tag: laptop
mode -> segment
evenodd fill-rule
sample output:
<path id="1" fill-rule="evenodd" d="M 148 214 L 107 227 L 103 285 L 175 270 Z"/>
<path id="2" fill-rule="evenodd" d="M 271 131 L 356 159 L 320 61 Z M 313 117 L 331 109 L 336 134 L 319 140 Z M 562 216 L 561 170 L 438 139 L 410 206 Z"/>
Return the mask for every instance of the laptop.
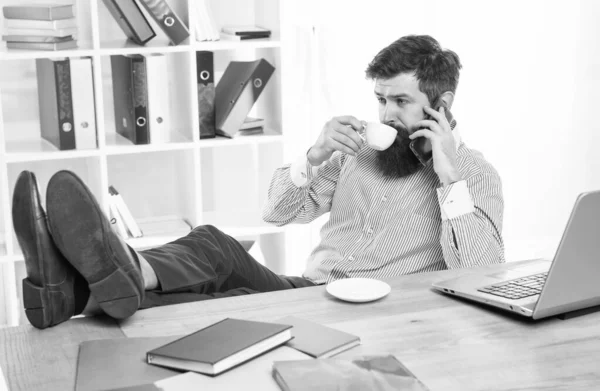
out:
<path id="1" fill-rule="evenodd" d="M 435 290 L 501 308 L 534 319 L 538 319 L 600 305 L 600 190 L 580 194 L 577 198 L 557 250 L 552 261 L 544 260 L 537 260 L 525 266 L 516 266 L 506 262 L 501 269 L 482 271 L 443 281 L 437 282 L 432 285 Z"/>

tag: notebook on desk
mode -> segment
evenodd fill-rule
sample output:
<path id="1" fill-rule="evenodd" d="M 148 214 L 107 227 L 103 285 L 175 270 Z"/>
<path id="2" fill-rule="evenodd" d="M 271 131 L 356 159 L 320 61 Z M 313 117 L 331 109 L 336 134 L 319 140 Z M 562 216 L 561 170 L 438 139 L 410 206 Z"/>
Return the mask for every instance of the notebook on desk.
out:
<path id="1" fill-rule="evenodd" d="M 433 288 L 444 293 L 458 296 L 497 307 L 536 319 L 567 313 L 600 305 L 600 191 L 581 193 L 576 201 L 552 262 L 541 260 L 524 267 L 515 266 L 508 263 L 492 272 L 487 270 L 448 280 L 434 283 Z"/>

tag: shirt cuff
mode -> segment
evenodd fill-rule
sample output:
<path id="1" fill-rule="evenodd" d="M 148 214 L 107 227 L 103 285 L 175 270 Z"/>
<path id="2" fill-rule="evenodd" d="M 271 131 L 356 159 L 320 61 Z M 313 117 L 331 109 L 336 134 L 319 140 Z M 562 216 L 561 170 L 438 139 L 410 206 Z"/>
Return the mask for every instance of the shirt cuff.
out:
<path id="1" fill-rule="evenodd" d="M 298 157 L 291 165 L 290 170 L 290 174 L 292 182 L 298 187 L 304 186 L 312 180 L 317 174 L 319 169 L 323 164 L 316 166 L 312 166 L 305 155 Z"/>
<path id="2" fill-rule="evenodd" d="M 438 199 L 440 206 L 442 216 L 442 220 L 452 219 L 466 214 L 474 212 L 475 208 L 465 179 L 444 187 L 437 189 Z"/>

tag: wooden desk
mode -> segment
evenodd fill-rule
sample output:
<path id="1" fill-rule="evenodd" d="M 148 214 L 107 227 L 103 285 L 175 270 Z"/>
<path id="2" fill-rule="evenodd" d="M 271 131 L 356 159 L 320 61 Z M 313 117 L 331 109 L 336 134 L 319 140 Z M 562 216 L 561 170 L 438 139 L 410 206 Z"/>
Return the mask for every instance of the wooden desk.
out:
<path id="1" fill-rule="evenodd" d="M 0 329 L 0 364 L 10 390 L 71 390 L 74 386 L 78 345 L 85 340 L 108 338 L 177 335 L 189 333 L 226 317 L 271 321 L 287 315 L 296 315 L 358 335 L 362 340 L 362 345 L 343 353 L 339 357 L 367 354 L 392 353 L 417 375 L 432 390 L 580 389 L 585 390 L 600 389 L 600 312 L 564 321 L 556 318 L 533 322 L 508 313 L 436 293 L 430 289 L 431 282 L 471 272 L 464 269 L 390 278 L 386 280 L 393 287 L 390 295 L 375 303 L 353 304 L 340 301 L 328 295 L 323 286 L 229 298 L 142 310 L 119 324 L 105 317 L 75 319 L 47 330 L 37 330 L 30 326 Z"/>

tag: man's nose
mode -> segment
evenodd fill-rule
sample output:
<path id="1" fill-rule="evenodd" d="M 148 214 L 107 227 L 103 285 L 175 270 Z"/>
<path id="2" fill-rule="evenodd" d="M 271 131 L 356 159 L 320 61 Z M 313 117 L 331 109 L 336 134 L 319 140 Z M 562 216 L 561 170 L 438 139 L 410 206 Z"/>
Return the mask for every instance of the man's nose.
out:
<path id="1" fill-rule="evenodd" d="M 389 124 L 394 124 L 396 123 L 398 119 L 396 115 L 396 109 L 395 111 L 393 105 L 387 104 L 386 105 L 383 114 L 382 119 L 382 123 Z"/>

